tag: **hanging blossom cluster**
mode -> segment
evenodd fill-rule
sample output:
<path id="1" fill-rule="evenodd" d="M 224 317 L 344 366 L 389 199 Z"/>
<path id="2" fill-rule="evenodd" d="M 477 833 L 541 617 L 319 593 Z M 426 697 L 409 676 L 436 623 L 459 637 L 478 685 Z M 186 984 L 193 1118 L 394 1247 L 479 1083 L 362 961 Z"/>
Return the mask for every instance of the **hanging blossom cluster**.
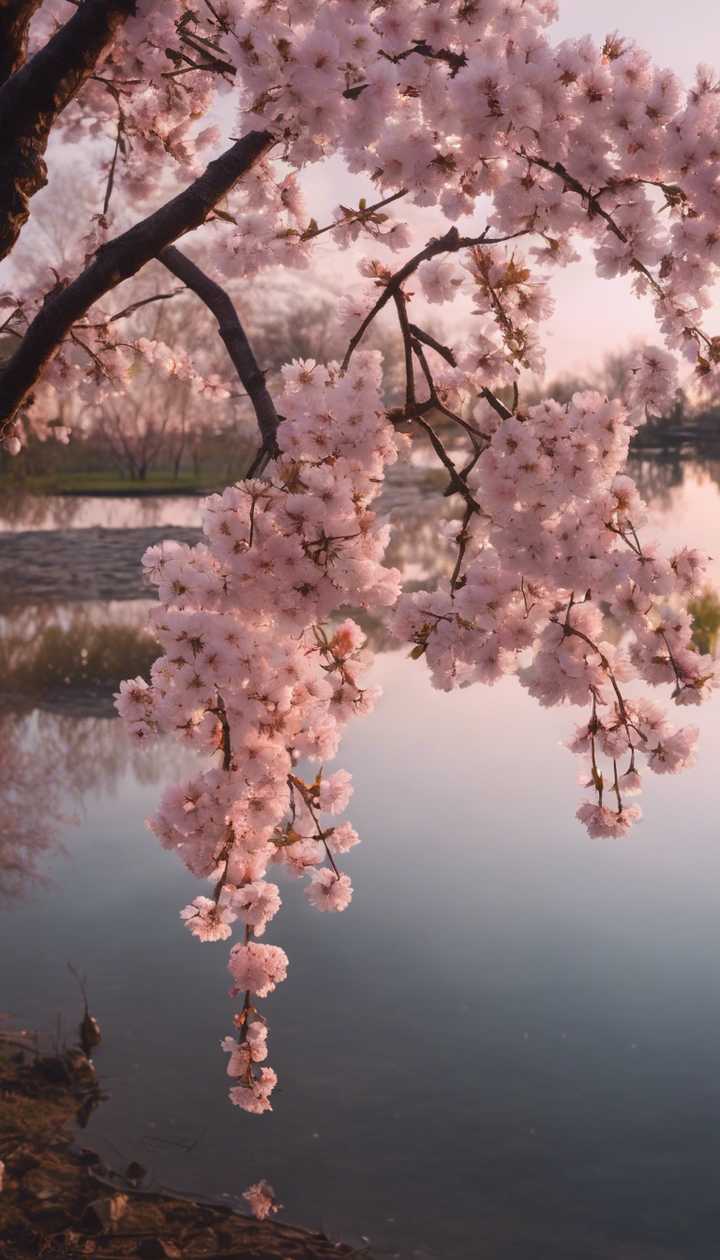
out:
<path id="1" fill-rule="evenodd" d="M 116 705 L 137 741 L 168 731 L 214 759 L 210 768 L 168 791 L 150 825 L 165 848 L 175 851 L 194 875 L 211 881 L 211 896 L 199 896 L 181 913 L 187 927 L 201 941 L 226 940 L 239 923 L 242 936 L 230 951 L 231 994 L 242 1001 L 235 1017 L 236 1035 L 225 1039 L 233 1102 L 254 1114 L 268 1110 L 276 1076 L 266 1061 L 266 1023 L 256 1004 L 286 978 L 288 959 L 282 948 L 261 939 L 280 906 L 279 887 L 266 876 L 273 865 L 306 882 L 306 899 L 319 911 L 342 912 L 351 901 L 352 885 L 337 863 L 359 840 L 350 822 L 332 820 L 346 809 L 352 790 L 351 776 L 341 769 L 328 774 L 323 766 L 336 755 L 341 727 L 352 717 L 371 710 L 376 693 L 361 683 L 367 663 L 361 629 L 351 620 L 328 624 L 341 606 L 390 607 L 398 600 L 399 573 L 381 565 L 388 532 L 370 508 L 387 465 L 397 458 L 397 441 L 379 400 L 380 366 L 378 354 L 364 351 L 347 374 L 309 362 L 286 368 L 278 455 L 260 479 L 246 481 L 206 501 L 203 543 L 195 547 L 163 545 L 149 549 L 143 563 L 160 596 L 152 627 L 165 653 L 152 668 L 150 685 L 140 678 L 122 684 Z M 321 763 L 313 778 L 302 777 L 299 763 Z"/>
<path id="2" fill-rule="evenodd" d="M 718 663 L 692 647 L 692 622 L 683 605 L 702 587 L 705 562 L 698 552 L 685 548 L 665 559 L 654 544 L 640 541 L 645 509 L 630 478 L 622 474 L 633 426 L 621 404 L 591 392 L 576 394 L 567 406 L 547 402 L 501 419 L 486 400 L 477 405 L 473 417 L 490 435 L 467 480 L 467 507 L 462 526 L 447 527 L 458 554 L 451 580 L 436 590 L 423 590 L 401 597 L 394 623 L 395 633 L 413 644 L 412 655 L 426 658 L 435 685 L 446 690 L 479 682 L 491 684 L 511 672 L 541 705 L 587 705 L 589 714 L 568 746 L 586 762 L 585 781 L 593 796 L 577 812 L 592 836 L 623 836 L 641 813 L 628 799 L 640 792 L 642 767 L 659 774 L 678 772 L 691 763 L 697 730 L 672 727 L 662 709 L 645 695 L 627 694 L 629 682 L 669 686 L 675 705 L 698 705 L 720 679 Z"/>

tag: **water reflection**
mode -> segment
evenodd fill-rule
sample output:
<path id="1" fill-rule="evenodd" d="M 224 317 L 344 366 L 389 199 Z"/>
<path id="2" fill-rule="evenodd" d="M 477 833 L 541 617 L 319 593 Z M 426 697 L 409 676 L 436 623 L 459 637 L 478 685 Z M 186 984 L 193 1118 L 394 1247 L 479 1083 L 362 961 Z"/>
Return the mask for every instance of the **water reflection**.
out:
<path id="1" fill-rule="evenodd" d="M 80 716 L 87 712 L 112 715 L 112 693 L 122 679 L 147 672 L 158 653 L 157 645 L 144 626 L 149 601 L 129 604 L 38 605 L 11 607 L 0 619 L 0 693 L 6 705 L 28 705 L 71 710 Z"/>
<path id="2" fill-rule="evenodd" d="M 0 533 L 30 530 L 60 530 L 98 527 L 111 528 L 144 528 L 171 525 L 200 528 L 203 495 L 188 494 L 112 495 L 42 495 L 17 489 L 3 492 L 0 502 Z M 391 470 L 387 487 L 381 500 L 381 512 L 397 511 L 398 517 L 408 513 L 418 517 L 418 494 L 432 485 L 444 485 L 443 477 L 434 470 L 413 465 L 402 464 Z"/>
<path id="3" fill-rule="evenodd" d="M 720 485 L 720 457 L 688 458 L 678 451 L 669 450 L 650 453 L 632 452 L 628 460 L 628 471 L 635 481 L 641 496 L 652 510 L 666 514 L 678 499 L 704 486 L 715 492 Z"/>
<path id="4" fill-rule="evenodd" d="M 649 506 L 666 511 L 670 503 L 673 490 L 683 485 L 686 473 L 690 471 L 687 463 L 677 451 L 654 453 L 650 456 L 639 453 L 631 454 L 628 463 L 628 471 L 635 481 L 640 495 Z M 692 464 L 692 470 L 696 469 L 698 465 Z"/>
<path id="5" fill-rule="evenodd" d="M 382 651 L 373 673 L 386 695 L 376 715 L 352 726 L 341 756 L 357 783 L 350 814 L 365 842 L 347 863 L 357 894 L 348 914 L 329 923 L 307 909 L 295 883 L 283 889 L 285 905 L 274 939 L 288 948 L 294 979 L 274 996 L 275 1061 L 284 1085 L 273 1114 L 256 1123 L 227 1107 L 219 1043 L 227 1024 L 225 953 L 188 940 L 176 912 L 198 890 L 185 871 L 148 836 L 143 825 L 162 783 L 178 774 L 173 744 L 137 748 L 105 717 L 115 676 L 140 671 L 148 603 L 81 606 L 71 603 L 8 612 L 0 774 L 0 812 L 16 830 L 18 852 L 53 881 L 0 918 L 0 951 L 16 960 L 5 977 L 2 1004 L 31 1026 L 45 1026 L 58 1009 L 75 1025 L 78 997 L 66 961 L 87 972 L 92 1003 L 105 1032 L 99 1067 L 113 1097 L 90 1122 L 89 1141 L 112 1162 L 139 1157 L 161 1181 L 231 1195 L 262 1174 L 276 1184 L 291 1217 L 350 1239 L 369 1233 L 375 1255 L 442 1260 L 712 1260 L 719 1252 L 720 1095 L 716 1067 L 720 1044 L 720 850 L 717 823 L 720 698 L 691 718 L 702 726 L 699 766 L 680 780 L 655 782 L 633 843 L 589 843 L 573 822 L 573 759 L 560 748 L 574 713 L 539 710 L 512 681 L 451 696 L 430 691 L 425 672 L 402 653 Z M 668 546 L 685 540 L 720 555 L 720 499 L 716 470 L 694 464 L 650 469 L 651 530 Z M 447 563 L 437 542 L 438 521 L 423 502 L 396 506 L 402 521 L 392 558 L 412 580 Z M 718 606 L 711 599 L 698 612 L 702 633 L 717 634 Z M 17 865 L 6 877 L 30 891 Z"/>
<path id="6" fill-rule="evenodd" d="M 96 527 L 119 528 L 148 527 L 167 525 L 199 526 L 201 498 L 193 495 L 101 496 L 84 497 L 77 495 L 41 495 L 20 491 L 3 494 L 0 504 L 0 531 L 49 530 Z"/>
<path id="7" fill-rule="evenodd" d="M 21 896 L 26 896 L 34 882 L 44 877 L 44 860 L 49 850 L 58 846 L 60 829 L 68 821 L 67 802 L 72 796 L 72 787 L 56 771 L 54 756 L 57 750 L 47 732 L 29 717 L 4 712 L 0 717 L 0 904 Z"/>
<path id="8" fill-rule="evenodd" d="M 93 791 L 113 796 L 120 782 L 129 778 L 140 784 L 158 784 L 173 764 L 178 770 L 186 759 L 176 747 L 158 744 L 144 749 L 129 741 L 114 719 L 113 693 L 121 679 L 147 671 L 157 654 L 157 646 L 144 627 L 148 604 L 54 605 L 14 608 L 0 619 L 0 901 L 28 895 L 34 882 L 45 879 L 48 855 L 62 852 L 61 834 L 70 826 L 76 826 L 85 796 Z"/>
<path id="9" fill-rule="evenodd" d="M 65 692 L 56 709 L 7 709 L 0 713 L 0 903 L 31 895 L 34 884 L 48 882 L 48 856 L 61 856 L 65 850 L 64 834 L 72 845 L 76 828 L 80 826 L 86 796 L 96 793 L 120 802 L 121 785 L 130 781 L 144 787 L 155 786 L 183 773 L 190 762 L 186 753 L 164 741 L 143 749 L 128 739 L 115 721 L 108 720 L 112 710 L 112 694 L 107 690 L 104 695 L 89 698 Z M 63 870 L 57 870 L 53 882 L 63 879 Z"/>

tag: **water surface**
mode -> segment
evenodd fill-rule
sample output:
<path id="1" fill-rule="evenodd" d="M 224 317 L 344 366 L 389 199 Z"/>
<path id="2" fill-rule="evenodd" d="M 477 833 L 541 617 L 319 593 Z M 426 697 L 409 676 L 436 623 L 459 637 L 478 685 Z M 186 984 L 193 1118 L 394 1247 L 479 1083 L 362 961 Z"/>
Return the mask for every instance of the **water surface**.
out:
<path id="1" fill-rule="evenodd" d="M 690 715 L 703 729 L 698 765 L 680 778 L 648 782 L 642 823 L 626 841 L 590 841 L 573 818 L 578 796 L 575 759 L 561 747 L 579 710 L 542 711 L 512 680 L 447 696 L 430 689 L 422 664 L 384 646 L 373 671 L 386 692 L 375 714 L 350 728 L 338 762 L 353 771 L 356 792 L 349 814 L 365 842 L 344 861 L 357 892 L 343 916 L 317 916 L 291 880 L 270 936 L 291 956 L 289 978 L 268 1002 L 272 1063 L 282 1079 L 272 1115 L 256 1119 L 229 1106 L 219 1040 L 231 1029 L 225 945 L 198 945 L 182 927 L 176 913 L 199 889 L 173 856 L 162 851 L 143 824 L 163 785 L 182 772 L 180 753 L 167 744 L 137 753 L 80 670 L 60 692 L 8 702 L 2 719 L 0 802 L 4 819 L 23 817 L 25 851 L 47 883 L 7 872 L 0 938 L 5 973 L 2 1006 L 28 1026 L 50 1028 L 59 1014 L 68 1033 L 78 1018 L 78 994 L 66 962 L 87 973 L 91 1003 L 105 1034 L 96 1062 L 111 1095 L 91 1119 L 87 1140 L 116 1164 L 138 1157 L 161 1182 L 234 1197 L 260 1175 L 273 1182 L 291 1217 L 352 1241 L 367 1235 L 378 1255 L 469 1260 L 713 1260 L 720 1252 L 720 850 L 717 821 L 720 700 Z M 653 505 L 648 533 L 701 546 L 715 554 L 714 579 L 720 582 L 720 497 L 714 467 L 645 461 L 637 470 Z M 424 530 L 406 528 L 398 557 L 417 573 L 432 562 L 432 522 L 425 511 Z M 96 628 L 124 618 L 142 629 L 147 604 L 86 608 Z M 72 607 L 37 609 L 35 616 L 72 625 Z"/>

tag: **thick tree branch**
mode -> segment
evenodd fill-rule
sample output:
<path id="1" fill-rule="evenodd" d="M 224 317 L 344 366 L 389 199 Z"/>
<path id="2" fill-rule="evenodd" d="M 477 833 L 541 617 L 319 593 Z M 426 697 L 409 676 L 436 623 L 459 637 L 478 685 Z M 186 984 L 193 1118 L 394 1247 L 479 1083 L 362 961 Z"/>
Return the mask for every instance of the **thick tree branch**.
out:
<path id="1" fill-rule="evenodd" d="M 0 87 L 20 68 L 26 57 L 29 24 L 34 13 L 43 0 L 0 0 Z"/>
<path id="2" fill-rule="evenodd" d="M 46 166 L 43 157 L 51 130 L 58 117 L 91 74 L 119 28 L 135 11 L 135 0 L 82 0 L 73 16 L 32 58 L 13 73 L 0 89 L 0 258 L 4 258 L 13 246 L 28 215 L 28 201 L 46 182 Z"/>
<path id="3" fill-rule="evenodd" d="M 193 262 L 173 245 L 159 252 L 158 260 L 201 299 L 217 319 L 219 332 L 254 409 L 265 450 L 274 455 L 276 448 L 276 436 L 279 420 L 273 401 L 266 387 L 264 372 L 260 369 L 232 301 L 224 289 L 209 277 Z"/>
<path id="4" fill-rule="evenodd" d="M 93 261 L 74 281 L 50 295 L 31 323 L 17 350 L 0 374 L 0 439 L 8 430 L 46 365 L 54 356 L 73 326 L 98 299 L 138 271 L 184 233 L 201 225 L 215 205 L 234 185 L 273 146 L 274 138 L 269 132 L 250 132 L 209 165 L 203 175 L 157 211 L 99 249 Z"/>

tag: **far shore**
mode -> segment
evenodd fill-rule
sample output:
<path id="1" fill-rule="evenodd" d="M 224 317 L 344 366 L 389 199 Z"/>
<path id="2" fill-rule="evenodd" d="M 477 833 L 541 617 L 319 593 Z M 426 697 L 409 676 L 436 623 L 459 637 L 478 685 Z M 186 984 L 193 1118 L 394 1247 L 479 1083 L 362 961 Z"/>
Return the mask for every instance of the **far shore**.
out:
<path id="1" fill-rule="evenodd" d="M 151 476 L 141 480 L 94 474 L 73 473 L 65 476 L 59 475 L 29 477 L 21 480 L 8 477 L 0 477 L 0 495 L 36 495 L 70 497 L 105 497 L 204 496 L 222 488 L 226 484 L 220 476 L 209 478 L 184 474 L 176 478 L 169 476 Z"/>

